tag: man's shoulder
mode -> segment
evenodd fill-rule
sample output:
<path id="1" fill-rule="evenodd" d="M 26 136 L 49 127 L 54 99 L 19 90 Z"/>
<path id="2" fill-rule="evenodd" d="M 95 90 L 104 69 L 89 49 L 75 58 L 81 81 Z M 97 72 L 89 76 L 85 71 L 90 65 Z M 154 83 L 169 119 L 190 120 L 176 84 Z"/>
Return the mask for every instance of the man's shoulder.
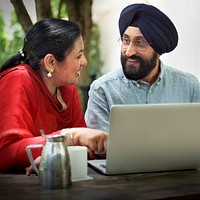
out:
<path id="1" fill-rule="evenodd" d="M 101 76 L 95 80 L 93 82 L 91 85 L 91 87 L 96 88 L 97 88 L 106 84 L 112 83 L 121 79 L 122 77 L 123 79 L 124 74 L 123 76 L 123 72 L 121 68 L 117 68 L 117 69 L 111 71 Z"/>
<path id="2" fill-rule="evenodd" d="M 191 82 L 196 81 L 194 82 L 198 82 L 198 78 L 196 76 L 189 72 L 183 71 L 177 68 L 168 66 L 166 65 L 164 65 L 164 70 L 166 75 L 169 76 L 174 76 L 176 78 L 184 79 L 189 81 Z"/>

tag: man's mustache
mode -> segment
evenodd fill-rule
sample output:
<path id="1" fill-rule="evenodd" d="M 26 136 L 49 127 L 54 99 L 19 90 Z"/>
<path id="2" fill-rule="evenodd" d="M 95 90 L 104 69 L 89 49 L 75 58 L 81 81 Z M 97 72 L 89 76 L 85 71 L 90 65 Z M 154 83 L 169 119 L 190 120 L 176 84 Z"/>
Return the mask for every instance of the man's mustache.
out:
<path id="1" fill-rule="evenodd" d="M 124 56 L 124 57 L 126 60 L 129 59 L 137 60 L 139 62 L 143 61 L 143 59 L 141 57 L 133 55 L 134 56 L 127 57 L 129 56 Z"/>

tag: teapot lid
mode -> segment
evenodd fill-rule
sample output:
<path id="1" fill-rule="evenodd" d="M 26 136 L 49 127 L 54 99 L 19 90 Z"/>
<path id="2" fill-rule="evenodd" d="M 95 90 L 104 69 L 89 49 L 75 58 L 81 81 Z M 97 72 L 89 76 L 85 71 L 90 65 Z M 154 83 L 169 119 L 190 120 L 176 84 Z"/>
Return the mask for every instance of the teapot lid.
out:
<path id="1" fill-rule="evenodd" d="M 46 140 L 50 142 L 64 142 L 65 140 L 65 136 L 64 136 L 60 134 L 54 134 L 56 135 L 52 135 L 48 136 L 47 134 L 46 139 Z"/>

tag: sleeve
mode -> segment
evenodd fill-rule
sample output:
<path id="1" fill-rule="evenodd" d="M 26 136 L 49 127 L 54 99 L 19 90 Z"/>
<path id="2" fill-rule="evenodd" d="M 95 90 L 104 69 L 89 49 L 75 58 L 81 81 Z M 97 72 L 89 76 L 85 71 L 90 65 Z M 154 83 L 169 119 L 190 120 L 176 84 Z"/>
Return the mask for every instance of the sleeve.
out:
<path id="1" fill-rule="evenodd" d="M 89 97 L 87 107 L 85 114 L 85 119 L 87 127 L 90 128 L 101 130 L 107 132 L 108 132 L 109 126 L 109 112 L 110 112 L 106 97 L 104 90 L 100 87 L 96 87 L 95 84 L 96 81 L 94 81 L 91 85 L 89 92 Z"/>
<path id="2" fill-rule="evenodd" d="M 200 85 L 199 81 L 195 76 L 194 79 L 192 86 L 193 84 L 193 87 L 191 91 L 193 91 L 192 95 L 191 102 L 200 102 Z M 192 80 L 191 78 L 190 80 Z"/>
<path id="3" fill-rule="evenodd" d="M 35 144 L 43 144 L 45 143 L 45 139 L 41 136 L 33 137 L 35 136 L 30 135 L 27 130 L 19 129 L 14 130 L 13 128 L 13 130 L 9 130 L 4 132 L 5 134 L 0 138 L 1 142 L 0 151 L 0 170 L 2 171 L 9 172 L 7 171 L 14 172 L 19 172 L 24 171 L 26 167 L 30 166 L 30 161 L 29 163 L 28 157 L 26 153 L 26 148 L 28 145 Z M 33 157 L 34 159 L 41 155 L 42 148 L 38 148 L 32 150 Z M 61 131 L 59 131 L 51 134 L 51 135 L 56 134 Z"/>
<path id="4" fill-rule="evenodd" d="M 0 88 L 0 92 L 3 98 L 0 98 L 1 115 L 0 116 L 0 171 L 6 171 L 17 172 L 23 170 L 30 165 L 26 152 L 26 146 L 33 144 L 44 144 L 44 138 L 40 136 L 34 135 L 34 121 L 32 117 L 33 112 L 38 109 L 29 104 L 34 102 L 34 98 L 31 96 L 27 96 L 26 89 L 32 94 L 32 87 L 30 81 L 27 77 L 20 74 L 20 77 L 16 71 L 15 75 L 11 73 L 6 75 L 1 79 Z M 33 157 L 35 158 L 41 154 L 41 149 L 36 149 L 33 153 Z"/>

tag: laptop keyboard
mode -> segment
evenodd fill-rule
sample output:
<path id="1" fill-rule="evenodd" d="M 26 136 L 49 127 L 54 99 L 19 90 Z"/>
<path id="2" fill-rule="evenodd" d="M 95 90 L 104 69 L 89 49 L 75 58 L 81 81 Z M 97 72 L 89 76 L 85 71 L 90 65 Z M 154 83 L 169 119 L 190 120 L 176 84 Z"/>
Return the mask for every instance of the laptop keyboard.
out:
<path id="1" fill-rule="evenodd" d="M 106 164 L 100 164 L 101 167 L 106 168 Z"/>

